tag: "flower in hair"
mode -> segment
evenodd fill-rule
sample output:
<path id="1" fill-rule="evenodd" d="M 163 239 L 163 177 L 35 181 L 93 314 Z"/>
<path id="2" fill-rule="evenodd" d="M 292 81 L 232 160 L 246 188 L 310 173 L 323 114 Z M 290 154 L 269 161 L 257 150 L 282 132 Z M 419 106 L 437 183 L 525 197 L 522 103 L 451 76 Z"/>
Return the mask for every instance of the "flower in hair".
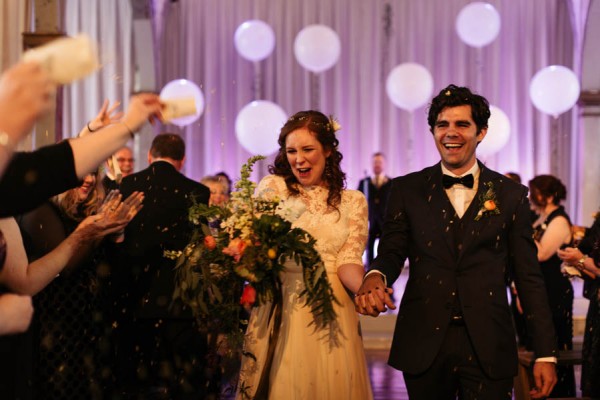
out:
<path id="1" fill-rule="evenodd" d="M 329 122 L 333 132 L 335 132 L 341 129 L 341 125 L 339 123 L 334 117 L 330 115 L 329 118 Z"/>

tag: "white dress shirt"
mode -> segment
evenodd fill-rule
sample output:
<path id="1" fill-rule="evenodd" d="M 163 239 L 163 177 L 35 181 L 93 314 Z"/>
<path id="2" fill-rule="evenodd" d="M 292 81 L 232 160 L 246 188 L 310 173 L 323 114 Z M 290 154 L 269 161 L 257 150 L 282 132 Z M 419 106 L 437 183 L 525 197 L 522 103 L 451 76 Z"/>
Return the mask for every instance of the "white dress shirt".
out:
<path id="1" fill-rule="evenodd" d="M 442 170 L 443 174 L 458 178 L 472 173 L 474 180 L 473 188 L 469 188 L 461 184 L 455 184 L 451 187 L 445 190 L 445 191 L 459 218 L 461 219 L 477 193 L 480 170 L 478 163 L 476 161 L 473 166 L 461 176 L 455 175 L 442 165 Z"/>

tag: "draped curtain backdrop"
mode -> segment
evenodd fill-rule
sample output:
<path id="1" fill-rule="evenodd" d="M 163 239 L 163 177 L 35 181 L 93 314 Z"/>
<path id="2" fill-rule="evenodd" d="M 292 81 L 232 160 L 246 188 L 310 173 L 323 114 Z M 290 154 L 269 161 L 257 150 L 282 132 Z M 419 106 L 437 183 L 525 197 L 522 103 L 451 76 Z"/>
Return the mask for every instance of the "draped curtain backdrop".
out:
<path id="1" fill-rule="evenodd" d="M 501 172 L 514 171 L 521 173 L 525 183 L 536 174 L 553 173 L 570 185 L 569 205 L 577 205 L 577 189 L 570 180 L 572 149 L 578 133 L 572 118 L 576 111 L 565 113 L 555 120 L 534 108 L 529 97 L 529 81 L 540 68 L 555 64 L 573 68 L 576 63 L 572 23 L 573 4 L 561 0 L 489 1 L 500 13 L 502 24 L 500 34 L 494 42 L 480 49 L 469 47 L 460 40 L 455 30 L 456 16 L 469 0 L 425 1 L 390 0 L 386 1 L 318 0 L 289 1 L 186 0 L 152 0 L 157 83 L 160 88 L 172 79 L 187 78 L 201 86 L 206 97 L 206 109 L 200 120 L 182 130 L 189 146 L 187 173 L 196 178 L 223 169 L 236 178 L 240 166 L 249 155 L 237 142 L 234 129 L 236 115 L 243 106 L 258 97 L 278 103 L 288 114 L 313 107 L 316 98 L 320 111 L 337 116 L 342 126 L 339 136 L 349 188 L 353 188 L 370 168 L 371 154 L 382 150 L 387 156 L 389 174 L 395 176 L 425 167 L 439 160 L 426 120 L 426 105 L 411 113 L 397 108 L 387 99 L 384 82 L 392 68 L 404 62 L 415 62 L 427 67 L 434 79 L 434 95 L 448 84 L 465 85 L 482 94 L 508 115 L 511 123 L 511 138 L 503 150 L 483 161 L 490 167 Z M 298 65 L 293 53 L 294 38 L 301 29 L 310 24 L 327 24 L 339 34 L 342 47 L 340 61 L 331 69 L 315 76 Z M 234 32 L 243 21 L 259 18 L 271 25 L 275 32 L 276 46 L 271 56 L 255 65 L 238 55 L 233 43 Z M 257 175 L 266 173 L 263 164 Z"/>
<path id="2" fill-rule="evenodd" d="M 65 31 L 67 35 L 73 36 L 79 33 L 87 33 L 98 45 L 98 51 L 101 68 L 95 73 L 82 80 L 72 83 L 64 88 L 64 110 L 63 123 L 64 129 L 63 138 L 76 136 L 83 126 L 97 114 L 104 100 L 107 99 L 112 103 L 116 101 L 122 101 L 121 111 L 126 109 L 134 84 L 133 38 L 132 34 L 133 26 L 132 9 L 129 1 L 83 0 L 65 0 Z"/>
<path id="3" fill-rule="evenodd" d="M 500 34 L 495 41 L 479 50 L 463 44 L 455 31 L 456 16 L 469 0 L 424 1 L 410 0 L 367 1 L 344 0 L 298 0 L 280 1 L 258 0 L 147 0 L 151 6 L 157 91 L 172 79 L 184 78 L 194 81 L 202 88 L 206 98 L 205 112 L 197 122 L 185 128 L 170 126 L 159 128 L 182 133 L 188 146 L 185 174 L 195 179 L 223 170 L 236 179 L 240 166 L 251 155 L 239 145 L 234 132 L 235 118 L 242 107 L 252 100 L 263 99 L 277 103 L 289 114 L 318 105 L 319 109 L 338 118 L 342 126 L 339 137 L 350 189 L 369 171 L 372 152 L 382 151 L 387 155 L 389 176 L 397 176 L 437 162 L 439 158 L 426 122 L 426 106 L 411 113 L 397 108 L 388 99 L 384 88 L 387 75 L 395 66 L 405 62 L 421 63 L 430 71 L 434 80 L 434 95 L 449 83 L 468 86 L 485 96 L 508 115 L 511 123 L 511 138 L 503 150 L 483 162 L 501 172 L 516 170 L 526 182 L 539 173 L 557 174 L 569 187 L 567 209 L 576 217 L 580 183 L 577 145 L 579 127 L 576 108 L 555 120 L 535 109 L 529 99 L 529 81 L 539 69 L 554 64 L 565 65 L 579 74 L 581 39 L 589 0 L 532 0 L 516 2 L 512 0 L 488 0 L 499 12 L 502 22 Z M 104 98 L 126 102 L 135 85 L 135 65 L 132 12 L 130 1 L 66 0 L 66 32 L 70 35 L 85 31 L 99 42 L 102 65 L 100 72 L 65 88 L 64 137 L 74 135 L 97 112 Z M 316 23 L 328 25 L 339 34 L 342 47 L 340 61 L 331 69 L 316 75 L 303 69 L 293 57 L 293 40 L 302 27 Z M 250 19 L 262 19 L 274 28 L 277 46 L 271 56 L 255 65 L 238 55 L 233 44 L 234 32 L 241 23 Z M 134 144 L 138 170 L 142 168 L 153 132 L 143 132 Z M 14 2 L 0 0 L 4 15 L 16 15 Z M 258 166 L 254 179 L 264 176 L 269 161 Z M 20 40 L 18 31 L 10 43 Z M 4 32 L 11 27 L 4 23 Z"/>

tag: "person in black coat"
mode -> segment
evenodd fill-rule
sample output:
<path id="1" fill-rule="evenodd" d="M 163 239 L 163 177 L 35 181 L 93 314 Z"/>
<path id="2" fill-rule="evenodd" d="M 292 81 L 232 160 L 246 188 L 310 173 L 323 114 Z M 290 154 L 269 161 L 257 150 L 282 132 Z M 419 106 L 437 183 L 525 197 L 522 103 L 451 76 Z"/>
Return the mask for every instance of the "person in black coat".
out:
<path id="1" fill-rule="evenodd" d="M 150 165 L 140 172 L 125 177 L 121 183 L 120 190 L 124 197 L 137 190 L 145 194 L 144 207 L 125 229 L 124 240 L 119 246 L 117 258 L 112 266 L 108 293 L 111 298 L 115 321 L 116 346 L 114 371 L 119 395 L 164 398 L 193 399 L 204 398 L 206 380 L 204 373 L 206 346 L 206 337 L 200 333 L 190 309 L 179 303 L 171 303 L 175 286 L 174 261 L 163 256 L 164 250 L 182 250 L 189 241 L 193 226 L 188 220 L 188 209 L 194 202 L 207 204 L 211 193 L 207 187 L 184 176 L 181 172 L 185 157 L 185 145 L 182 139 L 174 134 L 160 134 L 153 140 L 148 157 Z"/>
<path id="2" fill-rule="evenodd" d="M 369 219 L 369 231 L 367 249 L 367 260 L 369 265 L 373 260 L 375 253 L 375 241 L 380 238 L 383 225 L 384 215 L 391 186 L 391 179 L 385 175 L 385 154 L 378 152 L 372 156 L 372 164 L 373 176 L 362 179 L 359 184 L 358 189 L 364 194 L 368 201 Z"/>
<path id="3" fill-rule="evenodd" d="M 530 222 L 527 189 L 478 162 L 475 155 L 476 146 L 485 137 L 490 114 L 488 101 L 467 88 L 450 85 L 434 98 L 429 109 L 428 122 L 442 162 L 393 180 L 378 254 L 355 297 L 357 312 L 373 316 L 395 306 L 390 298 L 388 287 L 398 278 L 408 257 L 410 265 L 408 282 L 399 308 L 389 360 L 390 366 L 403 371 L 409 397 L 419 399 L 479 398 L 486 399 L 510 399 L 517 368 L 517 348 L 505 286 L 506 271 L 511 267 L 532 337 L 536 361 L 533 371 L 537 386 L 532 392 L 532 398 L 547 397 L 557 380 L 555 368 L 557 345 L 543 277 L 537 260 Z"/>

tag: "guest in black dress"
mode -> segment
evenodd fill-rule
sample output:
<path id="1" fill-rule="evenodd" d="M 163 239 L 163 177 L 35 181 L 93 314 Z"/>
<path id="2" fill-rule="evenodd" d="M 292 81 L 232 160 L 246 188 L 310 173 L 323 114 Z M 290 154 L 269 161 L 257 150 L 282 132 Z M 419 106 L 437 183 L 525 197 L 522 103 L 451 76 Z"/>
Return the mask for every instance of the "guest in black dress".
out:
<path id="1" fill-rule="evenodd" d="M 594 223 L 586 232 L 585 236 L 577 248 L 570 247 L 559 251 L 559 255 L 563 261 L 578 268 L 585 280 L 584 289 L 584 296 L 590 301 L 587 313 L 583 342 L 582 357 L 581 389 L 583 397 L 600 398 L 600 211 L 596 216 Z"/>
<path id="2" fill-rule="evenodd" d="M 101 251 L 95 250 L 84 256 L 77 264 L 65 270 L 42 291 L 34 297 L 35 313 L 33 334 L 35 398 L 49 397 L 54 399 L 101 398 L 102 392 L 100 378 L 103 369 L 99 362 L 101 345 L 106 345 L 103 313 L 99 296 L 102 276 Z M 29 259 L 34 260 L 48 253 L 70 234 L 84 218 L 97 212 L 104 196 L 95 174 L 90 174 L 84 178 L 81 186 L 63 193 L 35 210 L 19 218 Z"/>
<path id="3" fill-rule="evenodd" d="M 530 201 L 533 209 L 540 217 L 533 223 L 534 231 L 534 237 L 538 250 L 538 258 L 544 278 L 554 325 L 558 339 L 559 350 L 571 350 L 573 345 L 573 322 L 572 318 L 573 302 L 573 289 L 569 278 L 562 273 L 561 268 L 562 262 L 556 253 L 560 247 L 571 243 L 572 239 L 570 218 L 559 203 L 566 198 L 566 189 L 563 183 L 556 177 L 549 175 L 540 175 L 529 181 L 530 195 Z M 558 382 L 551 393 L 550 397 L 575 397 L 575 383 L 573 366 L 557 366 L 557 372 Z"/>

